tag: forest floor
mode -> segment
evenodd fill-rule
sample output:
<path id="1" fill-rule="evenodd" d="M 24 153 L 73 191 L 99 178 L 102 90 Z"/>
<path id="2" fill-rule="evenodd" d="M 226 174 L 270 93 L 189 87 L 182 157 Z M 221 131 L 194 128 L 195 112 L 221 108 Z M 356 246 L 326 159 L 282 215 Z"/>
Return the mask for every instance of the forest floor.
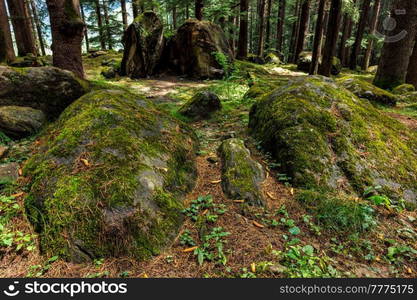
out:
<path id="1" fill-rule="evenodd" d="M 377 228 L 366 233 L 354 232 L 349 234 L 328 230 L 316 222 L 309 209 L 295 200 L 296 189 L 291 186 L 284 174 L 280 174 L 274 169 L 275 164 L 267 154 L 261 152 L 247 132 L 248 114 L 251 104 L 242 97 L 249 88 L 246 78 L 237 77 L 229 80 L 193 81 L 171 76 L 151 79 L 134 80 L 123 78 L 107 81 L 100 75 L 101 63 L 105 60 L 119 58 L 119 54 L 111 54 L 106 56 L 84 60 L 88 78 L 100 86 L 126 88 L 148 98 L 163 110 L 183 120 L 188 121 L 176 113 L 177 109 L 199 89 L 208 89 L 218 94 L 222 101 L 223 109 L 208 120 L 189 123 L 195 130 L 201 144 L 197 159 L 198 177 L 195 188 L 186 198 L 185 205 L 192 205 L 192 200 L 213 198 L 214 207 L 221 208 L 206 231 L 216 228 L 217 248 L 203 250 L 213 257 L 212 261 L 199 261 L 194 252 L 195 245 L 200 245 L 201 233 L 192 218 L 187 218 L 172 246 L 163 253 L 146 262 L 139 262 L 128 258 L 98 259 L 91 263 L 73 264 L 60 259 L 41 256 L 35 248 L 30 251 L 23 249 L 1 248 L 0 277 L 21 277 L 28 276 L 51 277 L 241 277 L 245 278 L 268 277 L 417 277 L 417 258 L 411 250 L 417 249 L 417 213 L 408 211 L 397 212 L 383 207 L 375 207 L 377 218 Z M 267 170 L 267 177 L 262 186 L 267 208 L 254 208 L 226 198 L 220 185 L 221 167 L 216 151 L 222 140 L 231 137 L 243 138 L 254 156 Z M 13 222 L 13 229 L 30 241 L 35 241 L 33 232 L 24 216 L 22 200 L 23 192 L 17 185 L 15 190 L 9 191 L 18 206 Z M 259 75 L 272 80 L 307 75 L 295 71 L 293 66 L 277 66 L 258 67 L 265 70 Z M 31 147 L 36 147 L 36 137 L 11 146 L 10 157 L 20 163 L 29 155 Z M 385 112 L 414 128 L 417 128 L 417 116 L 410 115 L 401 108 Z M 364 79 L 370 79 L 371 75 L 364 74 Z M 304 256 L 302 249 L 311 254 Z"/>

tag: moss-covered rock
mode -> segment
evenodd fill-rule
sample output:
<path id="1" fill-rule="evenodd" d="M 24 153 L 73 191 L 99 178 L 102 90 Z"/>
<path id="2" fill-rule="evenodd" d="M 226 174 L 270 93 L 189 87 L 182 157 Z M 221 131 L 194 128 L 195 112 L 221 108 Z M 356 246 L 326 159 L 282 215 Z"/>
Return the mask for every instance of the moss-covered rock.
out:
<path id="1" fill-rule="evenodd" d="M 168 63 L 175 72 L 181 75 L 187 75 L 191 77 L 202 79 L 203 78 L 220 78 L 225 75 L 233 62 L 233 53 L 231 49 L 227 38 L 221 27 L 209 21 L 201 21 L 190 19 L 185 22 L 177 31 L 176 35 L 171 39 L 167 45 L 169 54 L 167 54 L 168 58 Z"/>
<path id="2" fill-rule="evenodd" d="M 304 52 L 300 53 L 297 63 L 297 69 L 304 72 L 309 72 L 312 61 L 312 52 Z"/>
<path id="3" fill-rule="evenodd" d="M 121 63 L 121 75 L 125 75 L 134 78 L 142 78 L 156 74 L 164 48 L 165 40 L 163 35 L 164 31 L 163 24 L 159 17 L 154 12 L 150 11 L 142 14 L 136 18 L 133 22 L 126 30 L 123 37 L 124 51 L 123 59 Z"/>
<path id="4" fill-rule="evenodd" d="M 335 75 L 339 75 L 343 67 L 341 62 L 339 58 L 337 57 L 332 57 L 331 74 L 337 76 Z"/>
<path id="5" fill-rule="evenodd" d="M 13 105 L 30 107 L 41 110 L 50 118 L 56 117 L 69 105 L 88 91 L 88 83 L 75 77 L 71 72 L 52 67 L 22 68 L 13 68 L 0 66 L 0 106 Z"/>
<path id="6" fill-rule="evenodd" d="M 264 201 L 261 189 L 261 184 L 265 179 L 265 174 L 262 165 L 251 158 L 250 151 L 245 146 L 243 140 L 233 138 L 223 141 L 218 150 L 220 156 L 222 161 L 222 189 L 229 199 L 240 199 L 251 205 L 264 205 Z"/>
<path id="7" fill-rule="evenodd" d="M 399 95 L 408 93 L 413 92 L 415 92 L 415 87 L 411 84 L 403 84 L 394 88 L 392 91 L 393 94 L 399 94 Z"/>
<path id="8" fill-rule="evenodd" d="M 68 107 L 58 120 L 41 139 L 39 149 L 24 167 L 24 175 L 30 179 L 30 191 L 25 201 L 26 212 L 39 235 L 40 250 L 50 255 L 58 255 L 77 262 L 97 257 L 106 257 L 124 255 L 142 259 L 158 253 L 174 239 L 182 222 L 183 196 L 193 187 L 196 175 L 195 163 L 196 137 L 190 128 L 156 109 L 147 100 L 121 90 L 99 90 L 85 95 Z"/>
<path id="9" fill-rule="evenodd" d="M 0 106 L 0 130 L 8 135 L 8 136 L 16 138 L 20 138 L 31 135 L 39 131 L 41 127 L 45 124 L 46 118 L 43 112 L 39 110 L 28 107 L 10 106 Z"/>
<path id="10" fill-rule="evenodd" d="M 197 93 L 187 102 L 179 109 L 179 113 L 183 115 L 192 119 L 201 119 L 210 118 L 211 114 L 222 109 L 221 101 L 217 95 L 212 92 L 208 91 L 203 91 Z"/>
<path id="11" fill-rule="evenodd" d="M 417 192 L 417 139 L 415 134 L 399 122 L 383 114 L 367 101 L 363 101 L 350 92 L 340 87 L 332 80 L 315 76 L 295 79 L 273 91 L 254 104 L 250 112 L 249 126 L 252 133 L 281 165 L 281 172 L 290 176 L 294 185 L 305 188 L 336 190 L 344 190 L 361 194 L 366 187 L 380 185 L 388 195 L 396 199 L 401 198 L 415 203 Z"/>
<path id="12" fill-rule="evenodd" d="M 381 89 L 366 81 L 348 76 L 346 76 L 337 80 L 338 83 L 353 93 L 360 98 L 368 99 L 370 101 L 375 103 L 384 105 L 395 106 L 398 100 L 397 96 L 385 90 Z"/>
<path id="13" fill-rule="evenodd" d="M 271 64 L 281 64 L 281 60 L 280 59 L 275 53 L 271 52 L 270 52 L 266 54 L 264 58 L 266 63 Z"/>

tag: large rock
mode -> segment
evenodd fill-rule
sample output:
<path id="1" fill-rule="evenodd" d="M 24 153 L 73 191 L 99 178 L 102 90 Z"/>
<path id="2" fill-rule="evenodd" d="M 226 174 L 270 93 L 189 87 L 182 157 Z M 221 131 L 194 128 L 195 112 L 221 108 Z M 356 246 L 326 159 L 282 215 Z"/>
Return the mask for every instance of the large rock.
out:
<path id="1" fill-rule="evenodd" d="M 265 179 L 265 173 L 261 164 L 251 158 L 250 151 L 245 146 L 243 140 L 232 138 L 223 141 L 218 150 L 220 156 L 222 160 L 222 189 L 229 199 L 234 199 L 245 200 L 245 202 L 251 205 L 264 205 L 264 201 L 261 189 L 261 184 Z"/>
<path id="2" fill-rule="evenodd" d="M 38 233 L 41 250 L 49 254 L 58 254 L 70 260 L 78 262 L 93 258 L 125 255 L 141 259 L 157 254 L 175 238 L 182 223 L 183 196 L 193 187 L 196 175 L 195 163 L 196 137 L 190 128 L 156 109 L 147 100 L 121 90 L 101 90 L 87 94 L 68 107 L 51 129 L 41 138 L 38 152 L 25 164 L 24 175 L 30 179 L 30 189 L 25 205 L 30 220 Z"/>
<path id="3" fill-rule="evenodd" d="M 250 114 L 249 126 L 253 135 L 260 141 L 262 146 L 281 164 L 281 173 L 286 173 L 297 187 L 353 192 L 361 195 L 366 187 L 381 185 L 385 193 L 394 199 L 403 198 L 408 201 L 416 203 L 417 187 L 417 139 L 416 134 L 397 121 L 380 112 L 368 101 L 363 101 L 331 80 L 315 76 L 295 79 L 271 92 L 265 90 L 265 95 L 253 105 Z"/>
<path id="4" fill-rule="evenodd" d="M 31 135 L 39 131 L 41 127 L 45 124 L 46 120 L 45 114 L 42 111 L 28 107 L 10 106 L 2 106 L 0 109 L 0 130 L 5 133 L 10 137 L 19 138 Z"/>
<path id="5" fill-rule="evenodd" d="M 197 93 L 187 102 L 179 109 L 179 113 L 190 118 L 195 119 L 202 119 L 209 118 L 211 114 L 221 109 L 222 108 L 221 101 L 217 95 L 209 91 L 203 91 Z"/>
<path id="6" fill-rule="evenodd" d="M 208 21 L 188 20 L 178 29 L 176 34 L 168 44 L 169 60 L 168 62 L 171 68 L 178 74 L 200 79 L 209 78 L 220 78 L 228 72 L 227 68 L 229 68 L 233 61 L 233 54 L 226 36 L 221 28 L 217 25 Z"/>
<path id="7" fill-rule="evenodd" d="M 88 88 L 87 83 L 75 77 L 71 72 L 52 67 L 21 68 L 17 69 L 8 67 L 0 66 L 0 106 L 11 105 L 30 107 L 41 110 L 50 118 L 56 117 L 70 104 L 75 100 L 85 94 Z"/>
<path id="8" fill-rule="evenodd" d="M 353 93 L 360 98 L 368 99 L 370 101 L 375 103 L 384 105 L 395 106 L 397 102 L 398 98 L 397 96 L 385 90 L 379 88 L 374 85 L 373 84 L 363 80 L 347 76 L 346 76 L 337 80 L 338 83 Z"/>
<path id="9" fill-rule="evenodd" d="M 126 75 L 132 78 L 138 78 L 150 76 L 156 73 L 164 47 L 163 24 L 157 15 L 153 12 L 145 12 L 135 19 L 133 23 L 128 27 L 123 36 L 124 52 L 123 59 L 121 65 L 121 75 Z"/>
<path id="10" fill-rule="evenodd" d="M 297 63 L 297 69 L 304 72 L 309 72 L 311 67 L 312 59 L 312 52 L 302 52 L 299 56 Z M 333 57 L 331 63 L 331 74 L 333 75 L 339 75 L 342 69 L 342 65 L 340 59 L 336 57 Z M 321 57 L 319 60 L 319 66 L 321 63 Z"/>
<path id="11" fill-rule="evenodd" d="M 0 167 L 0 185 L 5 183 L 12 182 L 16 181 L 17 180 L 19 176 L 19 172 L 18 171 L 20 167 L 18 163 L 14 162 L 10 162 L 12 163 L 1 164 Z"/>

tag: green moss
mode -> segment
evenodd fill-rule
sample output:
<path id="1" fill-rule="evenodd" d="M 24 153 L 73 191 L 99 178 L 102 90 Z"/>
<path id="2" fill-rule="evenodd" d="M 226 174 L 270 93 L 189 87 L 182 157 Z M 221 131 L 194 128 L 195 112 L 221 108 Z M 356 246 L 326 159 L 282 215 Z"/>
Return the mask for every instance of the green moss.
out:
<path id="1" fill-rule="evenodd" d="M 91 257 L 127 255 L 142 259 L 157 253 L 171 241 L 181 222 L 180 213 L 182 196 L 193 187 L 195 173 L 194 156 L 196 148 L 195 137 L 189 128 L 157 110 L 144 99 L 121 90 L 99 90 L 86 95 L 73 103 L 43 137 L 41 150 L 29 160 L 24 169 L 25 175 L 31 178 L 31 190 L 25 204 L 30 219 L 39 233 L 42 250 L 49 254 L 59 254 L 69 259 L 75 260 L 83 253 Z"/>
<path id="2" fill-rule="evenodd" d="M 406 93 L 413 92 L 415 91 L 415 87 L 411 84 L 403 84 L 394 88 L 392 91 L 395 94 L 402 94 Z"/>

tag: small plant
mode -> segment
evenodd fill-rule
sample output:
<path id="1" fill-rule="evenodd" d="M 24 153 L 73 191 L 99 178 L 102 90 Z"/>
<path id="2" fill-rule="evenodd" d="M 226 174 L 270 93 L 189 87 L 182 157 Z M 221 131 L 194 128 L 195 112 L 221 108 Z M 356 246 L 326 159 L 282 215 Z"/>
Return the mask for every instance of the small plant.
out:
<path id="1" fill-rule="evenodd" d="M 310 215 L 303 215 L 303 221 L 315 235 L 320 236 L 321 234 L 321 230 L 320 226 L 316 225 L 312 220 L 313 217 Z"/>
<path id="2" fill-rule="evenodd" d="M 191 235 L 190 231 L 188 230 L 184 230 L 183 234 L 180 237 L 180 244 L 185 246 L 189 246 L 191 247 L 196 245 L 195 241 L 194 240 Z"/>
<path id="3" fill-rule="evenodd" d="M 246 268 L 242 268 L 242 274 L 240 274 L 240 278 L 257 278 L 255 274 L 256 273 L 254 273 L 250 271 Z"/>
<path id="4" fill-rule="evenodd" d="M 214 57 L 216 61 L 224 71 L 225 73 L 225 77 L 229 77 L 230 73 L 231 73 L 232 67 L 226 55 L 222 52 L 212 52 L 212 54 Z"/>
<path id="5" fill-rule="evenodd" d="M 58 256 L 54 256 L 50 258 L 42 265 L 34 265 L 30 267 L 26 277 L 39 277 L 43 275 L 49 270 L 51 266 L 59 257 Z"/>
<path id="6" fill-rule="evenodd" d="M 417 260 L 417 250 L 407 245 L 401 244 L 402 245 L 395 244 L 397 245 L 390 246 L 387 251 L 386 257 L 390 262 L 395 263 L 401 263 L 405 261 L 403 260 Z"/>
<path id="7" fill-rule="evenodd" d="M 204 213 L 205 219 L 209 222 L 213 223 L 217 221 L 218 215 L 223 215 L 226 211 L 224 204 L 215 204 L 211 195 L 206 196 L 200 196 L 196 199 L 192 201 L 190 206 L 182 211 L 186 216 L 190 217 L 192 221 L 196 222 L 203 211 Z"/>
<path id="8" fill-rule="evenodd" d="M 223 227 L 214 227 L 210 233 L 204 236 L 202 240 L 204 244 L 195 249 L 194 253 L 197 257 L 197 260 L 200 266 L 206 261 L 212 261 L 218 264 L 225 265 L 227 261 L 227 258 L 224 252 L 224 244 L 227 242 L 223 239 L 231 233 L 224 231 Z"/>

